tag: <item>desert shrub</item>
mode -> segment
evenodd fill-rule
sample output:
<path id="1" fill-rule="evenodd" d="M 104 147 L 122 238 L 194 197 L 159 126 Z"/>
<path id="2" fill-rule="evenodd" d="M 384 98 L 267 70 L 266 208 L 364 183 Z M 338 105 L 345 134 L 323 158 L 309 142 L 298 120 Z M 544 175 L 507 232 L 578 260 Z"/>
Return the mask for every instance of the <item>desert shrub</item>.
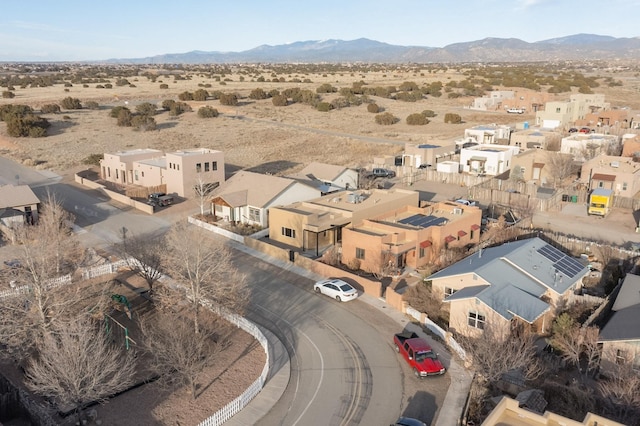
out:
<path id="1" fill-rule="evenodd" d="M 415 114 L 410 114 L 406 119 L 406 123 L 409 125 L 425 125 L 429 123 L 429 120 L 421 113 L 413 113 Z"/>
<path id="2" fill-rule="evenodd" d="M 207 91 L 204 89 L 197 89 L 193 94 L 193 99 L 196 101 L 206 101 L 209 95 L 208 91 Z"/>
<path id="3" fill-rule="evenodd" d="M 83 88 L 87 88 L 90 86 L 87 84 L 83 84 L 82 88 L 83 86 Z"/>
<path id="4" fill-rule="evenodd" d="M 2 97 L 10 99 L 15 97 L 15 94 L 12 92 L 7 90 L 2 92 Z"/>
<path id="5" fill-rule="evenodd" d="M 87 101 L 85 104 L 86 108 L 90 109 L 91 110 L 97 110 L 99 109 L 99 105 L 98 102 L 94 101 Z"/>
<path id="6" fill-rule="evenodd" d="M 106 83 L 105 85 L 104 83 L 104 88 L 109 89 L 110 89 L 114 86 L 110 83 Z"/>
<path id="7" fill-rule="evenodd" d="M 197 113 L 198 117 L 203 118 L 211 118 L 218 117 L 219 113 L 218 110 L 212 107 L 208 106 L 204 106 L 204 107 L 199 108 Z"/>
<path id="8" fill-rule="evenodd" d="M 99 89 L 104 89 L 105 87 L 103 85 L 99 84 L 98 83 L 95 87 Z"/>
<path id="9" fill-rule="evenodd" d="M 398 92 L 396 95 L 396 99 L 401 101 L 410 102 L 415 102 L 422 99 L 422 94 L 418 91 L 413 91 L 409 92 L 401 91 L 403 92 Z"/>
<path id="10" fill-rule="evenodd" d="M 347 98 L 343 97 L 338 97 L 331 101 L 330 104 L 333 110 L 334 109 L 338 109 L 345 108 L 351 106 L 351 102 Z"/>
<path id="11" fill-rule="evenodd" d="M 46 130 L 51 124 L 45 119 L 34 114 L 29 113 L 24 115 L 14 114 L 5 118 L 7 125 L 7 131 L 10 136 L 15 137 L 42 137 L 46 136 Z"/>
<path id="12" fill-rule="evenodd" d="M 272 97 L 272 104 L 275 106 L 286 106 L 288 102 L 288 100 L 286 96 L 279 94 Z"/>
<path id="13" fill-rule="evenodd" d="M 100 159 L 101 161 L 104 157 L 105 156 L 101 153 L 95 153 L 88 156 L 83 159 L 83 164 L 88 165 L 94 165 L 98 166 L 100 163 Z"/>
<path id="14" fill-rule="evenodd" d="M 426 117 L 431 118 L 436 116 L 436 113 L 432 110 L 425 110 L 421 113 Z"/>
<path id="15" fill-rule="evenodd" d="M 138 87 L 134 84 L 129 84 L 130 89 L 131 88 L 133 88 Z"/>
<path id="16" fill-rule="evenodd" d="M 257 100 L 264 99 L 266 99 L 269 95 L 261 88 L 257 88 L 252 90 L 249 96 L 249 98 Z"/>
<path id="17" fill-rule="evenodd" d="M 337 92 L 337 88 L 333 87 L 331 84 L 325 83 L 324 83 L 316 89 L 316 93 L 333 93 Z"/>
<path id="18" fill-rule="evenodd" d="M 386 113 L 379 114 L 375 116 L 375 121 L 377 124 L 384 125 L 392 125 L 399 121 L 399 119 L 392 114 L 388 112 L 384 112 Z"/>
<path id="19" fill-rule="evenodd" d="M 459 114 L 451 113 L 446 113 L 444 118 L 444 122 L 447 123 L 454 124 L 458 124 L 462 123 L 462 119 L 460 115 Z"/>
<path id="20" fill-rule="evenodd" d="M 444 294 L 440 291 L 435 290 L 431 287 L 430 282 L 421 281 L 414 286 L 409 287 L 405 292 L 403 298 L 411 307 L 421 312 L 429 314 L 430 319 L 442 326 L 445 330 L 448 329 L 449 315 L 443 307 L 443 302 Z"/>
<path id="21" fill-rule="evenodd" d="M 165 110 L 169 111 L 172 107 L 176 102 L 176 101 L 171 99 L 167 99 L 162 102 L 161 107 Z"/>
<path id="22" fill-rule="evenodd" d="M 235 106 L 238 105 L 238 98 L 236 94 L 230 93 L 222 93 L 220 96 L 219 100 L 221 105 L 231 106 Z"/>
<path id="23" fill-rule="evenodd" d="M 156 114 L 156 107 L 155 105 L 148 102 L 144 102 L 136 106 L 136 112 L 142 115 L 152 116 Z"/>
<path id="24" fill-rule="evenodd" d="M 373 103 L 367 105 L 367 111 L 371 113 L 378 113 L 380 110 L 379 106 L 377 104 Z"/>
<path id="25" fill-rule="evenodd" d="M 68 82 L 65 82 L 63 86 L 67 88 L 69 87 L 73 87 L 72 83 Z"/>
<path id="26" fill-rule="evenodd" d="M 132 121 L 133 115 L 129 109 L 127 108 L 123 108 L 118 112 L 117 117 L 117 125 L 121 127 L 129 127 L 132 125 Z"/>
<path id="27" fill-rule="evenodd" d="M 2 105 L 0 108 L 0 121 L 7 121 L 11 116 L 16 115 L 22 116 L 34 113 L 31 107 L 27 105 Z"/>
<path id="28" fill-rule="evenodd" d="M 109 115 L 112 118 L 118 118 L 119 115 L 122 110 L 126 110 L 129 111 L 129 109 L 127 107 L 123 106 L 116 106 L 111 109 Z"/>
<path id="29" fill-rule="evenodd" d="M 115 86 L 123 86 L 130 85 L 130 83 L 127 79 L 121 78 L 119 79 L 117 79 L 115 84 L 117 85 Z"/>
<path id="30" fill-rule="evenodd" d="M 174 103 L 173 103 L 169 111 L 169 115 L 172 116 L 177 116 L 185 112 L 189 112 L 193 109 L 187 104 L 183 102 L 176 102 Z"/>
<path id="31" fill-rule="evenodd" d="M 326 102 L 321 102 L 317 104 L 316 109 L 319 111 L 323 112 L 327 112 L 333 109 L 333 107 L 330 103 Z"/>
<path id="32" fill-rule="evenodd" d="M 135 129 L 133 130 L 145 131 L 156 130 L 156 123 L 154 118 L 150 116 L 144 115 L 135 115 L 131 121 L 131 126 Z"/>
<path id="33" fill-rule="evenodd" d="M 406 81 L 408 82 L 404 82 L 397 88 L 401 91 L 405 91 L 409 92 L 412 91 L 416 91 L 419 89 L 418 85 L 414 82 Z"/>
<path id="34" fill-rule="evenodd" d="M 46 114 L 56 114 L 60 112 L 61 110 L 60 106 L 56 104 L 46 104 L 41 107 L 41 113 Z"/>
<path id="35" fill-rule="evenodd" d="M 178 95 L 178 99 L 182 101 L 186 101 L 193 100 L 193 94 L 190 92 L 186 91 L 184 92 L 183 92 Z"/>
<path id="36" fill-rule="evenodd" d="M 76 98 L 70 97 L 66 97 L 60 102 L 60 106 L 65 109 L 71 110 L 76 109 L 81 109 L 82 107 L 80 100 Z"/>
<path id="37" fill-rule="evenodd" d="M 459 93 L 455 92 L 451 92 L 446 96 L 450 99 L 456 99 L 461 97 L 462 95 Z"/>
<path id="38" fill-rule="evenodd" d="M 160 84 L 159 88 L 162 89 L 167 89 L 169 88 L 168 84 L 164 83 L 162 84 Z"/>
<path id="39" fill-rule="evenodd" d="M 275 96 L 280 95 L 280 93 L 278 89 L 273 89 L 268 92 L 269 97 L 271 97 Z"/>

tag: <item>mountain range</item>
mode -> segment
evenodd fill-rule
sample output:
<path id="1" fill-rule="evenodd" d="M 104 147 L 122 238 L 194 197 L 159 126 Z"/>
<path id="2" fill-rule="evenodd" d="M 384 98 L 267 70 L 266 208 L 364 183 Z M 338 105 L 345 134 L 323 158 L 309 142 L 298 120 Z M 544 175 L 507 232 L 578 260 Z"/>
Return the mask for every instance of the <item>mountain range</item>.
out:
<path id="1" fill-rule="evenodd" d="M 241 52 L 196 51 L 160 55 L 142 58 L 116 59 L 107 60 L 108 63 L 161 64 L 180 63 L 184 64 L 265 63 L 343 63 L 348 62 L 385 63 L 445 63 L 468 62 L 523 62 L 581 60 L 633 60 L 640 59 L 640 37 L 620 38 L 590 34 L 579 34 L 529 43 L 516 38 L 487 38 L 475 41 L 451 44 L 441 48 L 417 46 L 398 46 L 364 38 L 347 41 L 334 39 L 319 41 L 302 41 L 277 46 L 263 45 Z"/>

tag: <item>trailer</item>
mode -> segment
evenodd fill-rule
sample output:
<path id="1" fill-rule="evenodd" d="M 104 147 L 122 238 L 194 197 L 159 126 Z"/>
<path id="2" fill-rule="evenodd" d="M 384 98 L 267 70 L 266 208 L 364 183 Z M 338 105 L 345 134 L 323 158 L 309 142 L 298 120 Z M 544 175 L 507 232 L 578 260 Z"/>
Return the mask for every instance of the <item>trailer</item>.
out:
<path id="1" fill-rule="evenodd" d="M 588 211 L 588 215 L 596 215 L 604 217 L 608 214 L 613 202 L 613 191 L 609 189 L 599 188 L 593 190 L 589 196 Z"/>

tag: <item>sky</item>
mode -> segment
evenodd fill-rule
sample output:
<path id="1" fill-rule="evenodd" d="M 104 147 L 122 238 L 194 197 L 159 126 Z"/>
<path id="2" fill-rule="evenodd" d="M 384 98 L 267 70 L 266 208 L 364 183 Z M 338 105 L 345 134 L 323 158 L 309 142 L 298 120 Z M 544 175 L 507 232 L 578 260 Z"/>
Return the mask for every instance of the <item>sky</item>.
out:
<path id="1" fill-rule="evenodd" d="M 640 36 L 637 22 L 640 0 L 431 0 L 144 0 L 112 0 L 104 2 L 69 0 L 31 0 L 27 2 L 3 0 L 0 9 L 0 61 L 38 62 L 104 60 L 114 58 L 140 58 L 169 53 L 184 53 L 196 50 L 205 51 L 237 52 L 251 49 L 264 44 L 277 45 L 299 41 L 332 39 L 349 40 L 365 38 L 396 45 L 409 46 L 442 47 L 454 43 L 480 40 L 488 37 L 515 38 L 530 42 L 583 33 L 625 37 Z"/>

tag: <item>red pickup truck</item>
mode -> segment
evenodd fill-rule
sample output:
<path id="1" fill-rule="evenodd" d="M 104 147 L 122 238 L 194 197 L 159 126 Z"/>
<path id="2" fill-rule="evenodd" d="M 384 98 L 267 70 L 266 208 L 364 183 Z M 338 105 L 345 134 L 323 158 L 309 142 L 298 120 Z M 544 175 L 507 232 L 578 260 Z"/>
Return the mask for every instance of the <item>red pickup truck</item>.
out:
<path id="1" fill-rule="evenodd" d="M 407 333 L 395 334 L 394 337 L 395 350 L 402 355 L 412 369 L 416 377 L 422 378 L 431 375 L 440 375 L 445 373 L 445 369 L 435 353 L 425 340 L 421 338 L 415 333 Z"/>

